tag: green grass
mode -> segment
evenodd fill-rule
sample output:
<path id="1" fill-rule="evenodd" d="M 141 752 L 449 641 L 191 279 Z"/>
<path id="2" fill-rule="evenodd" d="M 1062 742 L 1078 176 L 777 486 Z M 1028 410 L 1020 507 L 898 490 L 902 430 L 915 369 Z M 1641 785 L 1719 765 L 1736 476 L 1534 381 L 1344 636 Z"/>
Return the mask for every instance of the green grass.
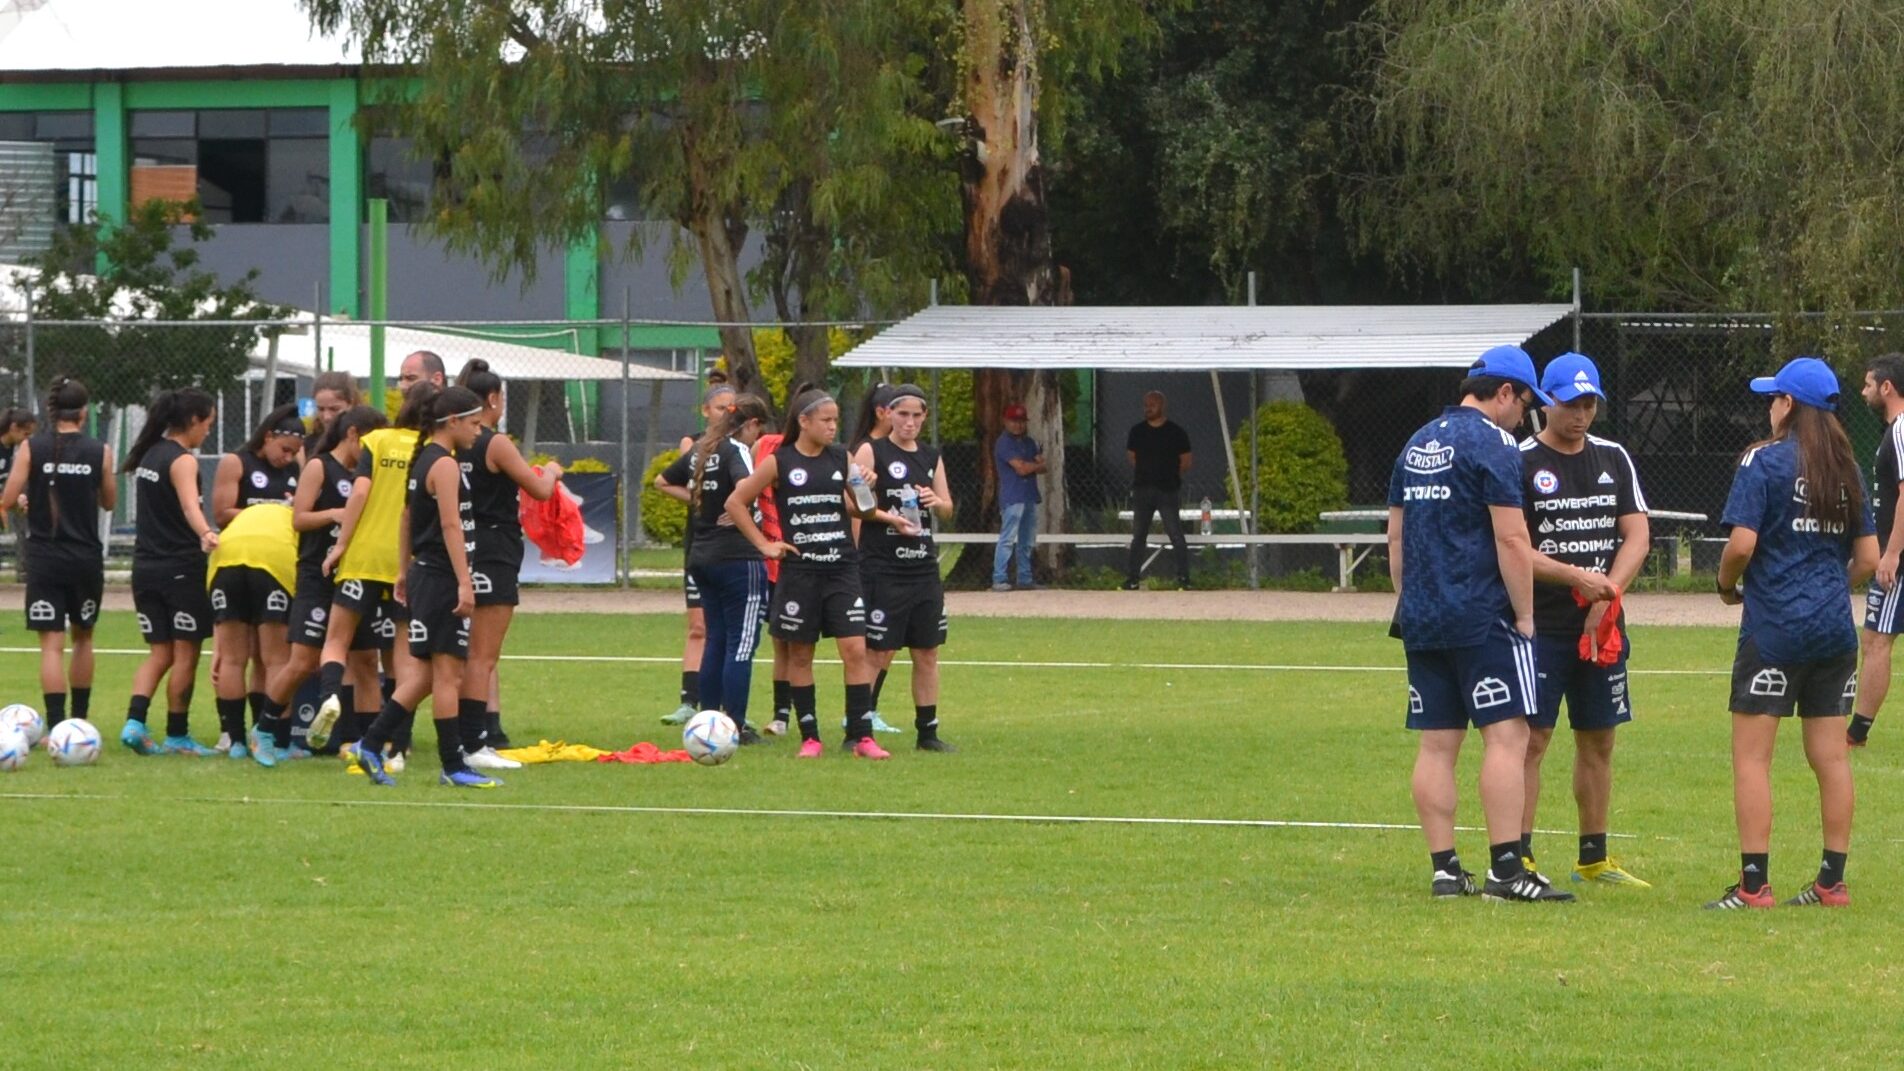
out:
<path id="1" fill-rule="evenodd" d="M 948 660 L 1115 662 L 1122 668 L 948 665 L 941 717 L 962 754 L 796 763 L 786 743 L 745 752 L 724 768 L 548 766 L 519 772 L 497 793 L 451 795 L 424 756 L 397 790 L 378 792 L 324 759 L 271 771 L 223 760 L 138 759 L 114 745 L 96 768 L 61 770 L 43 760 L 0 780 L 0 792 L 74 794 L 74 798 L 0 800 L 9 850 L 0 854 L 0 1066 L 11 1068 L 681 1067 L 972 1068 L 1871 1066 L 1895 1048 L 1904 798 L 1899 736 L 1882 726 L 1857 763 L 1861 796 L 1851 910 L 1713 916 L 1697 909 L 1735 870 L 1723 675 L 1643 672 L 1724 669 L 1731 640 L 1722 630 L 1640 629 L 1635 657 L 1637 722 L 1622 733 L 1614 807 L 1617 854 L 1656 889 L 1593 889 L 1569 908 L 1430 901 L 1424 849 L 1415 831 L 979 823 L 553 811 L 523 805 L 578 804 L 1412 822 L 1401 676 L 1395 672 L 1130 668 L 1130 662 L 1398 666 L 1381 626 L 956 620 Z M 654 719 L 671 706 L 679 669 L 664 663 L 517 662 L 504 667 L 511 733 L 617 746 L 669 737 Z M 674 617 L 523 617 L 514 653 L 672 656 L 681 628 Z M 1816 795 L 1790 729 L 1777 768 L 1776 888 L 1795 893 L 1816 863 Z M 102 658 L 98 723 L 112 735 L 133 658 Z M 1558 741 L 1542 827 L 1571 830 L 1567 742 Z M 0 655 L 0 699 L 36 696 L 30 655 Z M 884 707 L 893 722 L 907 721 L 907 672 L 896 669 Z M 821 668 L 829 741 L 837 738 L 838 668 Z M 1538 841 L 1547 869 L 1564 872 L 1571 836 Z M 1464 822 L 1474 823 L 1475 740 L 1463 760 Z M 111 616 L 105 645 L 130 646 L 130 615 Z M 476 804 L 473 808 L 331 806 L 324 801 Z M 200 685 L 197 734 L 213 729 L 208 686 Z M 1480 833 L 1462 834 L 1471 866 L 1484 854 Z M 764 659 L 754 697 L 768 699 Z"/>

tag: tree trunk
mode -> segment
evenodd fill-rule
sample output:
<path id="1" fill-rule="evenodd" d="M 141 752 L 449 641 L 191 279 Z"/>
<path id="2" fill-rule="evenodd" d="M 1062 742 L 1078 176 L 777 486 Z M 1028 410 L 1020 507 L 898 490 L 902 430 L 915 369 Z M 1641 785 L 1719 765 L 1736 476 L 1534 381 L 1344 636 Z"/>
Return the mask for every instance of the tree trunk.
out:
<path id="1" fill-rule="evenodd" d="M 765 395 L 749 325 L 751 318 L 744 276 L 739 265 L 739 253 L 748 233 L 748 224 L 736 207 L 721 201 L 710 190 L 709 173 L 719 162 L 703 159 L 695 144 L 692 129 L 684 126 L 682 136 L 689 185 L 687 217 L 680 221 L 694 238 L 705 275 L 715 320 L 731 325 L 718 328 L 731 382 L 739 392 Z"/>
<path id="2" fill-rule="evenodd" d="M 779 319 L 796 351 L 790 387 L 805 382 L 825 384 L 831 359 L 827 328 L 806 323 L 811 318 L 818 318 L 810 298 L 813 280 L 822 269 L 828 250 L 826 236 L 813 225 L 810 200 L 811 182 L 804 179 L 789 184 L 778 196 L 773 217 L 766 234 L 764 267 L 769 280 L 768 289 Z"/>

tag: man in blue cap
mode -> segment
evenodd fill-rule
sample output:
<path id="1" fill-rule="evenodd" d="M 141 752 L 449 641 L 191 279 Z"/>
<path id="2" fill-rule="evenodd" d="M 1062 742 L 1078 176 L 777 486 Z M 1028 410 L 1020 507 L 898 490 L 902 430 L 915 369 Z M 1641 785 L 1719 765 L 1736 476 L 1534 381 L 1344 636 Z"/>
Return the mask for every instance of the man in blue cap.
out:
<path id="1" fill-rule="evenodd" d="M 1471 895 L 1511 902 L 1562 901 L 1574 899 L 1523 866 L 1520 837 L 1529 718 L 1537 710 L 1534 653 L 1533 552 L 1522 511 L 1522 463 L 1513 433 L 1532 406 L 1552 401 L 1539 389 L 1532 360 L 1517 346 L 1498 346 L 1480 355 L 1460 387 L 1461 401 L 1414 433 L 1393 468 L 1389 491 L 1388 567 L 1400 597 L 1396 620 L 1406 651 L 1409 690 L 1407 726 L 1421 733 L 1411 787 L 1433 866 L 1431 890 L 1435 897 Z M 1479 788 L 1491 849 L 1483 883 L 1462 868 L 1455 849 L 1456 763 L 1469 724 L 1479 728 L 1484 747 Z"/>
<path id="2" fill-rule="evenodd" d="M 1541 764 L 1553 736 L 1563 698 L 1576 742 L 1573 783 L 1579 815 L 1579 848 L 1572 879 L 1649 888 L 1607 855 L 1608 819 L 1615 728 L 1632 719 L 1627 666 L 1628 644 L 1618 598 L 1642 568 L 1651 544 L 1646 505 L 1634 463 L 1621 445 L 1589 433 L 1604 395 L 1597 366 L 1587 356 L 1569 352 L 1552 360 L 1542 375 L 1541 388 L 1552 397 L 1541 432 L 1521 442 L 1526 521 L 1534 547 L 1536 652 L 1538 709 L 1530 723 L 1522 849 L 1526 867 L 1534 870 L 1532 836 L 1541 784 Z"/>

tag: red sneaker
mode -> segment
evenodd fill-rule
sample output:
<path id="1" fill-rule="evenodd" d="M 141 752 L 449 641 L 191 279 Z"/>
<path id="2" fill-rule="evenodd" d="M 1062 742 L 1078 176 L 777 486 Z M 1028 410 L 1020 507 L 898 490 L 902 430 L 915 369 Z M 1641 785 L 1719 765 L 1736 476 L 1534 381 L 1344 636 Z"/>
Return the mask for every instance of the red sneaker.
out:
<path id="1" fill-rule="evenodd" d="M 803 741 L 797 755 L 798 758 L 818 758 L 823 754 L 824 748 L 822 741 L 816 738 Z"/>
<path id="2" fill-rule="evenodd" d="M 1786 901 L 1786 906 L 1797 906 L 1849 907 L 1850 900 L 1846 884 L 1841 881 L 1829 887 L 1814 882 L 1812 885 L 1796 896 Z"/>
<path id="3" fill-rule="evenodd" d="M 868 736 L 860 739 L 852 748 L 852 752 L 856 757 L 877 760 L 890 759 L 890 753 L 877 744 L 872 737 Z"/>
<path id="4" fill-rule="evenodd" d="M 1763 886 L 1756 892 L 1747 892 L 1741 884 L 1735 884 L 1727 889 L 1724 895 L 1719 899 L 1705 904 L 1707 910 L 1760 909 L 1770 909 L 1778 903 L 1769 883 Z"/>

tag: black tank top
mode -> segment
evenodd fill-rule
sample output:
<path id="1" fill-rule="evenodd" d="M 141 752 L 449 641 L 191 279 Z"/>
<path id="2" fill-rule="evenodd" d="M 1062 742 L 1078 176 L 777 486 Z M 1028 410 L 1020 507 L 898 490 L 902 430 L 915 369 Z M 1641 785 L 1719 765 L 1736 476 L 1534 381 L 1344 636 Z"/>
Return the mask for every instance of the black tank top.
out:
<path id="1" fill-rule="evenodd" d="M 490 471 L 487 462 L 488 451 L 497 434 L 494 430 L 485 428 L 470 451 L 459 455 L 474 521 L 476 553 L 487 559 L 512 554 L 519 559 L 522 547 L 518 488 L 514 480 L 505 473 Z"/>
<path id="2" fill-rule="evenodd" d="M 322 574 L 322 563 L 336 542 L 340 529 L 339 524 L 299 533 L 298 564 L 298 586 L 301 593 L 311 584 L 311 590 L 329 590 L 330 581 Z M 354 488 L 353 473 L 333 456 L 327 453 L 318 456 L 322 469 L 322 481 L 312 505 L 312 511 L 319 512 L 344 508 Z"/>
<path id="3" fill-rule="evenodd" d="M 431 442 L 424 447 L 410 467 L 407 504 L 410 512 L 411 555 L 416 564 L 449 571 L 452 567 L 445 543 L 446 534 L 441 527 L 439 503 L 427 488 L 428 473 L 438 460 L 451 457 L 450 452 Z M 470 498 L 468 476 L 459 471 L 458 508 L 466 557 L 473 555 L 473 505 Z"/>
<path id="4" fill-rule="evenodd" d="M 885 573 L 937 573 L 938 567 L 932 531 L 936 518 L 922 506 L 919 510 L 922 533 L 916 537 L 903 536 L 896 528 L 880 522 L 864 522 L 861 529 L 861 545 L 865 568 Z M 902 487 L 933 486 L 939 462 L 938 451 L 921 443 L 912 452 L 901 449 L 888 438 L 871 439 L 874 473 L 879 506 L 895 515 L 901 512 Z"/>
<path id="5" fill-rule="evenodd" d="M 198 537 L 187 520 L 180 498 L 171 481 L 171 466 L 188 452 L 174 440 L 163 437 L 145 453 L 131 474 L 134 485 L 136 511 L 134 565 L 155 568 L 204 569 L 206 558 Z"/>
<path id="6" fill-rule="evenodd" d="M 240 509 L 259 504 L 272 503 L 289 503 L 294 497 L 297 484 L 297 465 L 295 461 L 281 468 L 271 467 L 260 457 L 248 450 L 240 450 L 234 454 L 241 459 L 241 470 L 238 503 Z"/>
<path id="7" fill-rule="evenodd" d="M 779 509 L 783 540 L 797 549 L 800 555 L 784 559 L 782 568 L 833 572 L 858 563 L 858 552 L 852 541 L 850 522 L 844 503 L 849 459 L 844 447 L 830 443 L 816 458 L 803 455 L 794 443 L 787 443 L 775 451 L 777 474 L 774 497 Z"/>
<path id="8" fill-rule="evenodd" d="M 104 476 L 105 443 L 78 432 L 56 433 L 48 431 L 33 436 L 28 443 L 33 471 L 27 474 L 27 553 L 36 559 L 87 560 L 96 564 L 104 559 L 100 533 L 99 493 Z"/>

